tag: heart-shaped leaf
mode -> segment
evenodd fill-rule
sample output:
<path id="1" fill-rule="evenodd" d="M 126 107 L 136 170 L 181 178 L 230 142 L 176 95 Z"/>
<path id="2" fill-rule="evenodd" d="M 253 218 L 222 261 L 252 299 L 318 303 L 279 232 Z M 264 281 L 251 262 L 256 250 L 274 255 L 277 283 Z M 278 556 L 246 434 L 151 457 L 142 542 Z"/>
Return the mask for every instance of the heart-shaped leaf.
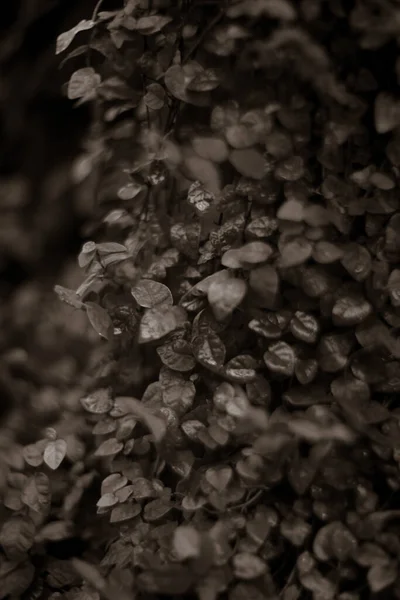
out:
<path id="1" fill-rule="evenodd" d="M 146 279 L 142 279 L 131 289 L 131 293 L 140 307 L 153 308 L 160 304 L 173 305 L 173 300 L 171 292 L 167 286 L 154 280 Z"/>
<path id="2" fill-rule="evenodd" d="M 208 299 L 215 317 L 218 321 L 222 321 L 229 317 L 232 313 L 240 304 L 246 295 L 247 289 L 247 285 L 244 280 L 237 278 L 231 278 L 222 282 L 218 280 L 211 284 L 208 290 Z"/>
<path id="3" fill-rule="evenodd" d="M 226 350 L 224 344 L 216 333 L 211 332 L 207 335 L 199 335 L 192 341 L 193 351 L 194 355 L 198 362 L 207 368 L 219 372 L 225 361 Z"/>
<path id="4" fill-rule="evenodd" d="M 184 322 L 186 315 L 185 311 L 179 307 L 167 305 L 158 305 L 153 308 L 148 309 L 143 316 L 140 323 L 139 336 L 139 343 L 148 343 L 161 339 L 173 331 Z"/>
<path id="5" fill-rule="evenodd" d="M 296 357 L 293 348 L 287 342 L 279 341 L 270 345 L 267 351 L 264 355 L 264 362 L 271 371 L 277 374 L 287 376 L 289 377 L 293 375 L 296 361 Z"/>
<path id="6" fill-rule="evenodd" d="M 43 457 L 44 461 L 52 470 L 56 470 L 62 462 L 66 454 L 67 450 L 67 444 L 65 440 L 61 439 L 57 439 L 57 440 L 49 442 L 45 448 Z"/>

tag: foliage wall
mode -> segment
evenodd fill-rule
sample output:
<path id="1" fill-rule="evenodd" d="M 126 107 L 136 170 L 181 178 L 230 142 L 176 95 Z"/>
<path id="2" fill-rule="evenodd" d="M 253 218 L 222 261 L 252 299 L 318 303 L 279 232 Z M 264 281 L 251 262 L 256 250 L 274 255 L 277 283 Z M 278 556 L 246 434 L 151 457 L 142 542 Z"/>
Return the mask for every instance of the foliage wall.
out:
<path id="1" fill-rule="evenodd" d="M 39 427 L 28 436 L 17 411 L 5 429 L 0 578 L 10 598 L 126 599 L 187 598 L 351 600 L 400 597 L 399 429 L 400 221 L 398 186 L 400 158 L 397 44 L 400 8 L 396 1 L 344 3 L 339 0 L 252 0 L 210 1 L 128 0 L 118 5 L 101 2 L 76 25 L 58 37 L 55 50 L 68 74 L 64 91 L 77 108 L 88 105 L 93 119 L 82 150 L 72 163 L 71 176 L 93 208 L 87 238 L 78 256 L 81 280 L 54 287 L 67 312 L 59 313 L 59 329 L 50 326 L 48 353 L 64 325 L 63 342 L 55 375 L 65 377 L 34 395 L 33 416 L 42 410 Z M 24 357 L 13 354 L 7 359 L 15 367 Z"/>

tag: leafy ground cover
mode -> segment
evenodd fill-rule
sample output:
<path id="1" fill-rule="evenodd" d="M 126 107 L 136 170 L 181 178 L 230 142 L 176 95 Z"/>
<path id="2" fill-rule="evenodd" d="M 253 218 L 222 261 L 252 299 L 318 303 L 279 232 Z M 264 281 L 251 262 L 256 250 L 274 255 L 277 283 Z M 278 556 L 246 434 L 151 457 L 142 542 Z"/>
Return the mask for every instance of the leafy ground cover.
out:
<path id="1" fill-rule="evenodd" d="M 222 2 L 128 0 L 119 6 L 98 2 L 93 13 L 57 39 L 56 52 L 72 72 L 65 90 L 71 102 L 90 105 L 94 118 L 84 151 L 74 162 L 73 177 L 95 201 L 92 227 L 78 257 L 79 271 L 55 287 L 55 313 L 47 313 L 26 355 L 8 353 L 8 369 L 37 371 L 34 360 L 49 361 L 44 385 L 38 381 L 36 395 L 27 390 L 33 426 L 28 432 L 20 411 L 12 412 L 4 428 L 0 581 L 5 597 L 86 599 L 227 598 L 231 600 L 399 598 L 400 594 L 398 559 L 400 547 L 399 509 L 400 225 L 398 186 L 400 159 L 397 44 L 399 9 L 397 2 L 359 2 L 351 6 L 336 0 L 253 0 Z M 43 300 L 27 289 L 14 304 L 18 316 L 43 306 Z"/>

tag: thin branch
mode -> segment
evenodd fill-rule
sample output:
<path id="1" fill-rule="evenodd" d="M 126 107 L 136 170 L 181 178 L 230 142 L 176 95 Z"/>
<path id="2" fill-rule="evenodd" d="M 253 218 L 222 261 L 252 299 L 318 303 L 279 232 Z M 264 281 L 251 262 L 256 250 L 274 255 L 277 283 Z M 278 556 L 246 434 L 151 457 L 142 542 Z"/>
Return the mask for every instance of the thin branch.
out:
<path id="1" fill-rule="evenodd" d="M 222 8 L 202 32 L 189 50 L 186 56 L 182 62 L 184 64 L 191 58 L 203 41 L 204 39 L 211 31 L 220 21 L 223 17 L 225 13 L 225 8 Z"/>
<path id="2" fill-rule="evenodd" d="M 90 67 L 91 50 L 91 45 L 93 41 L 96 29 L 96 24 L 95 24 L 90 34 L 87 52 L 86 57 L 86 62 L 88 67 Z M 98 1 L 95 6 L 92 14 L 91 19 L 95 23 L 97 18 L 104 1 L 105 0 L 98 0 Z"/>

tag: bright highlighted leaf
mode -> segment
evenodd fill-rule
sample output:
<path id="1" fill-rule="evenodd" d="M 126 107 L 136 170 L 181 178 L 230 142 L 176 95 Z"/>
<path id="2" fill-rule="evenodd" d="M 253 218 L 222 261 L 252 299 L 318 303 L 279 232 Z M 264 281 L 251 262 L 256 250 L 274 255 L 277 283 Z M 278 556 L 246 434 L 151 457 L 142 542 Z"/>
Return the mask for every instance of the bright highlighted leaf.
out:
<path id="1" fill-rule="evenodd" d="M 67 449 L 67 445 L 66 441 L 62 439 L 58 439 L 49 443 L 45 448 L 43 457 L 46 464 L 48 466 L 55 471 L 59 467 L 63 460 L 66 454 Z"/>
<path id="2" fill-rule="evenodd" d="M 95 98 L 97 89 L 101 81 L 100 75 L 98 75 L 91 66 L 77 70 L 73 73 L 68 84 L 68 98 L 72 100 L 81 98 L 85 100 L 91 100 Z"/>
<path id="3" fill-rule="evenodd" d="M 144 187 L 140 184 L 136 182 L 129 182 L 124 186 L 119 189 L 117 195 L 122 200 L 131 200 L 137 196 L 143 191 Z"/>
<path id="4" fill-rule="evenodd" d="M 221 262 L 226 267 L 235 269 L 242 268 L 248 268 L 253 265 L 267 261 L 270 256 L 272 255 L 273 251 L 272 247 L 268 244 L 258 241 L 252 241 L 240 248 L 228 250 L 222 257 Z"/>
<path id="5" fill-rule="evenodd" d="M 199 532 L 193 527 L 189 525 L 182 525 L 175 530 L 173 540 L 173 549 L 179 561 L 182 561 L 199 557 L 201 550 L 201 537 Z"/>
<path id="6" fill-rule="evenodd" d="M 208 299 L 215 317 L 219 322 L 231 315 L 234 310 L 238 307 L 246 295 L 247 289 L 247 285 L 244 280 L 236 278 L 231 278 L 226 281 L 220 282 L 216 281 L 212 283 L 208 291 Z"/>
<path id="7" fill-rule="evenodd" d="M 161 339 L 176 329 L 180 325 L 184 323 L 186 316 L 186 312 L 180 307 L 164 305 L 161 305 L 147 310 L 141 320 L 139 335 L 139 343 L 149 343 Z"/>
<path id="8" fill-rule="evenodd" d="M 80 309 L 83 307 L 83 303 L 79 299 L 75 291 L 64 287 L 59 285 L 54 286 L 54 290 L 60 299 L 62 301 L 76 309 Z"/>
<path id="9" fill-rule="evenodd" d="M 58 36 L 56 44 L 56 54 L 60 54 L 67 49 L 77 34 L 82 31 L 93 29 L 95 22 L 91 20 L 81 20 L 77 25 L 68 31 L 64 32 Z"/>
<path id="10" fill-rule="evenodd" d="M 213 194 L 204 187 L 200 181 L 196 181 L 190 186 L 188 194 L 188 202 L 195 210 L 199 216 L 203 216 L 207 214 L 213 207 L 215 202 L 215 198 Z"/>
<path id="11" fill-rule="evenodd" d="M 154 280 L 147 279 L 143 279 L 138 282 L 136 286 L 131 289 L 131 293 L 139 305 L 146 308 L 153 308 L 158 305 L 162 304 L 173 305 L 173 300 L 171 292 L 167 286 Z"/>

